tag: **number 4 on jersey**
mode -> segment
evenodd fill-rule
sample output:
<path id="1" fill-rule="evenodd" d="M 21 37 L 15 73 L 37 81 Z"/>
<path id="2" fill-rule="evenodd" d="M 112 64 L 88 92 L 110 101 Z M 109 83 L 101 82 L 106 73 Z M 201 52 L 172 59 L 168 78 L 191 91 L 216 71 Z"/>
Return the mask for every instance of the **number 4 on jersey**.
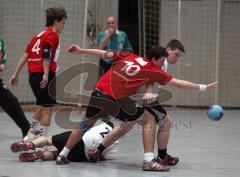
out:
<path id="1" fill-rule="evenodd" d="M 37 52 L 35 53 L 39 54 L 40 49 L 39 45 L 40 47 L 40 39 L 38 39 L 35 44 L 34 44 L 32 48 L 32 52 Z"/>

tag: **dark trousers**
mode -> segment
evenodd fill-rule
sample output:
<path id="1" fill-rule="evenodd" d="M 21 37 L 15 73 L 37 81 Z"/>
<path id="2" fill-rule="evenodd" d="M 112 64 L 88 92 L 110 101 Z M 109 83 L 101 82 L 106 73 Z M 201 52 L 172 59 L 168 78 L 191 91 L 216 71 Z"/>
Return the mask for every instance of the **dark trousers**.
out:
<path id="1" fill-rule="evenodd" d="M 10 91 L 4 84 L 2 80 L 0 78 L 0 105 L 4 111 L 8 114 L 21 130 L 24 136 L 27 133 L 30 127 L 30 123 L 29 122 L 26 118 L 21 108 L 18 100 Z"/>

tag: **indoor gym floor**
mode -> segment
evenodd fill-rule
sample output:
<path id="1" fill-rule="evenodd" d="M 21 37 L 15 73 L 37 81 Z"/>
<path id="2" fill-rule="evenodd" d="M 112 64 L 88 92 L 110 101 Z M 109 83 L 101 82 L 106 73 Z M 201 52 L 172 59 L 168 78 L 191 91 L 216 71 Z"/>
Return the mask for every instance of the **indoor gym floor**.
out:
<path id="1" fill-rule="evenodd" d="M 55 161 L 42 161 L 23 163 L 18 161 L 18 156 L 10 151 L 9 147 L 12 143 L 20 140 L 20 131 L 8 116 L 4 113 L 0 113 L 0 177 L 61 177 L 86 176 L 113 177 L 117 176 L 132 177 L 158 176 L 161 177 L 240 177 L 240 171 L 239 167 L 240 163 L 240 137 L 240 110 L 225 110 L 223 119 L 217 122 L 209 120 L 206 115 L 206 110 L 176 110 L 174 111 L 169 111 L 170 115 L 174 118 L 174 122 L 169 145 L 169 150 L 170 154 L 178 156 L 180 159 L 179 165 L 171 168 L 170 172 L 145 172 L 141 170 L 141 166 L 143 157 L 143 150 L 141 138 L 141 128 L 135 125 L 134 129 L 121 139 L 118 146 L 118 150 L 111 160 L 98 163 L 71 163 L 70 165 L 62 166 L 55 165 Z M 52 117 L 52 125 L 49 131 L 49 134 L 59 133 L 66 130 L 59 128 Z M 80 114 L 76 112 L 70 115 L 73 119 L 77 119 Z M 26 116 L 30 119 L 33 113 L 26 113 Z"/>

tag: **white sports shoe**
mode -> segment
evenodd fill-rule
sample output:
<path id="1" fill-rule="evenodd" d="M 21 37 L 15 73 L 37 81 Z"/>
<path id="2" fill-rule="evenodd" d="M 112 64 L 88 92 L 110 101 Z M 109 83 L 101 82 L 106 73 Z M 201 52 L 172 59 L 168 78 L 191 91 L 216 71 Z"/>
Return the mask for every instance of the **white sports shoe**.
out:
<path id="1" fill-rule="evenodd" d="M 41 130 L 36 132 L 35 134 L 34 132 L 30 130 L 26 136 L 25 136 L 23 140 L 28 142 L 32 142 L 33 141 L 39 137 L 42 136 L 42 131 Z"/>

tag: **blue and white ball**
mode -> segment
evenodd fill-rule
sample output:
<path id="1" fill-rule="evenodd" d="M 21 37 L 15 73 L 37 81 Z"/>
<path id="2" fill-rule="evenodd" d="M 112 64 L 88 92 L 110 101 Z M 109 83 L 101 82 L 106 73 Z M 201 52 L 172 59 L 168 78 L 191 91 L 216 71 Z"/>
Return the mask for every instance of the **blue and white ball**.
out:
<path id="1" fill-rule="evenodd" d="M 224 115 L 224 111 L 222 107 L 219 105 L 213 105 L 209 107 L 207 114 L 209 118 L 210 119 L 216 121 L 220 120 L 223 116 Z"/>

